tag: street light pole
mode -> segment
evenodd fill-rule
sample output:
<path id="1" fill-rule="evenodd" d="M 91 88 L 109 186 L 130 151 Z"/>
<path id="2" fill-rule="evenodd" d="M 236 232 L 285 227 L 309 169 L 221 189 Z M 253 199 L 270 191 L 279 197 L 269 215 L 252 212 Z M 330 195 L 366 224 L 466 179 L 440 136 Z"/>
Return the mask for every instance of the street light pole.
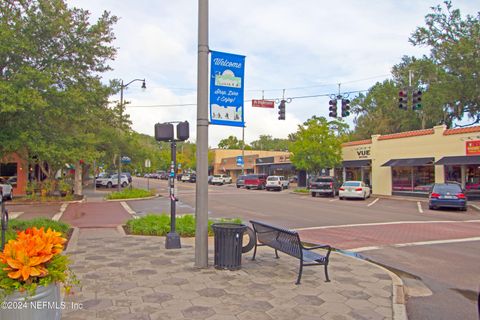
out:
<path id="1" fill-rule="evenodd" d="M 138 81 L 142 81 L 142 85 L 141 88 L 146 90 L 146 86 L 145 79 L 135 79 L 131 81 L 124 85 L 124 81 L 122 80 L 121 79 L 120 102 L 120 126 L 122 125 L 123 119 L 124 103 L 123 98 L 123 94 L 124 88 L 128 87 L 131 83 Z M 118 175 L 117 186 L 117 191 L 120 192 L 121 190 L 121 162 L 122 154 L 121 156 L 121 151 L 119 148 L 118 172 L 117 170 Z"/>
<path id="2" fill-rule="evenodd" d="M 204 268 L 208 267 L 208 124 L 208 82 L 209 78 L 208 73 L 208 57 L 209 53 L 208 40 L 208 0 L 198 0 L 198 59 L 197 82 L 197 168 L 196 195 L 196 210 L 195 257 L 195 266 L 199 268 Z"/>

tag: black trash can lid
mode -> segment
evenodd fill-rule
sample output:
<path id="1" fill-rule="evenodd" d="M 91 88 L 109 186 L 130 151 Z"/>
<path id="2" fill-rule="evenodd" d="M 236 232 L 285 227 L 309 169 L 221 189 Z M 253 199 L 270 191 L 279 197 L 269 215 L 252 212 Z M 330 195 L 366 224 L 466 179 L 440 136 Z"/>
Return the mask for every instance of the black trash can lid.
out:
<path id="1" fill-rule="evenodd" d="M 247 227 L 247 226 L 243 224 L 233 223 L 214 223 L 213 225 L 212 223 L 212 228 L 217 229 L 243 229 Z"/>

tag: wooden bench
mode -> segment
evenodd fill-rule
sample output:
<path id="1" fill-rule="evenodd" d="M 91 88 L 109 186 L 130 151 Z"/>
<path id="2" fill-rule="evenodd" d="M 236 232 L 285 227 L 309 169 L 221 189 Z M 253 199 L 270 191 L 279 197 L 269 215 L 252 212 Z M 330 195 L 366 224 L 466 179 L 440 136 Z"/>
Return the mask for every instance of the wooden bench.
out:
<path id="1" fill-rule="evenodd" d="M 296 284 L 300 284 L 301 279 L 304 266 L 312 266 L 323 265 L 324 267 L 326 282 L 329 282 L 328 271 L 329 256 L 332 248 L 328 245 L 317 245 L 310 247 L 304 247 L 300 239 L 298 232 L 285 229 L 273 226 L 260 222 L 251 220 L 250 222 L 253 227 L 256 239 L 252 260 L 255 260 L 257 250 L 257 246 L 268 246 L 275 249 L 276 258 L 279 259 L 278 250 L 300 260 L 299 272 Z M 327 251 L 325 255 L 322 255 L 312 251 L 310 251 L 316 249 L 324 249 Z"/>

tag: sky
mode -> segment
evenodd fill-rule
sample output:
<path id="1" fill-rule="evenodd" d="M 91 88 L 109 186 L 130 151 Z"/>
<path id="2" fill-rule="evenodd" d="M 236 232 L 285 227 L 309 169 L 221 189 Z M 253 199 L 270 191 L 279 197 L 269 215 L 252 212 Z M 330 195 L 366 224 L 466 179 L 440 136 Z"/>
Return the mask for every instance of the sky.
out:
<path id="1" fill-rule="evenodd" d="M 258 139 L 260 135 L 270 135 L 275 138 L 284 138 L 297 130 L 298 126 L 314 115 L 328 117 L 329 95 L 340 92 L 365 91 L 376 83 L 390 78 L 391 68 L 400 61 L 403 55 L 419 57 L 429 52 L 429 48 L 412 46 L 407 40 L 417 27 L 424 26 L 425 15 L 431 12 L 430 7 L 440 4 L 441 0 L 341 0 L 337 1 L 315 0 L 245 0 L 239 1 L 223 0 L 209 0 L 209 50 L 245 55 L 245 142 L 249 143 Z M 198 37 L 198 2 L 193 0 L 67 0 L 68 5 L 89 10 L 95 20 L 106 10 L 120 18 L 114 29 L 116 39 L 113 44 L 118 50 L 116 59 L 109 64 L 114 69 L 103 75 L 103 80 L 120 79 L 127 83 L 134 79 L 146 79 L 146 90 L 141 90 L 141 82 L 132 82 L 124 92 L 124 99 L 130 102 L 126 109 L 135 131 L 153 136 L 155 123 L 187 120 L 190 124 L 190 141 L 196 141 L 196 104 Z M 253 108 L 249 99 L 278 99 L 283 97 L 293 99 L 286 106 L 286 120 L 278 120 L 278 109 Z M 209 146 L 216 147 L 219 141 L 232 135 L 242 139 L 242 128 L 226 126 L 209 125 Z M 453 0 L 453 6 L 461 10 L 462 15 L 476 15 L 480 8 L 478 0 Z M 345 121 L 354 129 L 354 119 L 352 114 Z M 119 94 L 111 97 L 111 101 L 119 100 Z M 349 94 L 350 101 L 356 95 Z M 302 98 L 317 95 L 321 97 Z"/>

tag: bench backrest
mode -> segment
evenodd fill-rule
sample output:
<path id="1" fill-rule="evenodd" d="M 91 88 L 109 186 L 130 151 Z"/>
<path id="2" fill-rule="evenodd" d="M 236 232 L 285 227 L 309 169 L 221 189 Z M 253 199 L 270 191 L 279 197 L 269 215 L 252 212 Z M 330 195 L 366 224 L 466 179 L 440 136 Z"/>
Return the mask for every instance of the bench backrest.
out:
<path id="1" fill-rule="evenodd" d="M 255 230 L 256 236 L 258 241 L 280 251 L 300 259 L 302 258 L 302 248 L 299 236 L 297 232 L 269 225 L 259 222 L 251 220 L 250 222 Z"/>

